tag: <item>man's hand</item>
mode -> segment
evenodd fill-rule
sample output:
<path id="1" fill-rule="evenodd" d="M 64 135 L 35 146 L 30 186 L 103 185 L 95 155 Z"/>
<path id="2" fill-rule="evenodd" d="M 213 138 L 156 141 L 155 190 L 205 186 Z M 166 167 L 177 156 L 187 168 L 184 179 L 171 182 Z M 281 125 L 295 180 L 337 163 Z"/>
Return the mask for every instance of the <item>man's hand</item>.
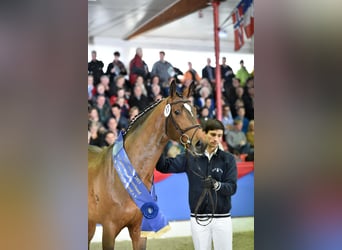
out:
<path id="1" fill-rule="evenodd" d="M 213 188 L 213 180 L 211 176 L 209 176 L 203 180 L 202 183 L 203 188 L 207 188 L 208 189 Z"/>
<path id="2" fill-rule="evenodd" d="M 203 188 L 212 189 L 217 190 L 215 191 L 219 190 L 220 186 L 220 182 L 217 181 L 210 176 L 209 176 L 203 180 L 202 183 Z"/>

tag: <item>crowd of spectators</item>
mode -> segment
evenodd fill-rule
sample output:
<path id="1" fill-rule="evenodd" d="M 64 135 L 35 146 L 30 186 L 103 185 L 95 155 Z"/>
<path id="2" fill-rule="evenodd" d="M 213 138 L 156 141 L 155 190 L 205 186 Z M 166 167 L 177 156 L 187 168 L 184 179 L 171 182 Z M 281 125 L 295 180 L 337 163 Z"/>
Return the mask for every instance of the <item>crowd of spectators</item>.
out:
<path id="1" fill-rule="evenodd" d="M 189 68 L 183 72 L 174 66 L 177 62 L 170 63 L 164 59 L 166 55 L 164 51 L 159 52 L 160 59 L 153 64 L 151 72 L 143 59 L 143 48 L 137 48 L 135 56 L 125 65 L 120 59 L 120 53 L 115 50 L 113 62 L 109 63 L 105 71 L 103 71 L 105 64 L 97 58 L 96 50 L 91 52 L 92 58 L 88 65 L 88 144 L 102 147 L 108 146 L 114 143 L 120 130 L 126 130 L 131 120 L 148 106 L 159 99 L 168 96 L 169 86 L 170 81 L 174 79 L 180 91 L 194 81 L 196 85 L 195 92 L 190 98 L 192 105 L 197 109 L 197 118 L 200 124 L 205 127 L 205 121 L 211 118 L 216 118 L 216 90 L 215 67 L 211 66 L 211 59 L 207 57 L 207 62 L 200 75 L 192 66 L 192 62 L 188 62 Z M 249 74 L 242 59 L 240 63 L 240 68 L 235 74 L 230 66 L 226 64 L 226 58 L 222 57 L 221 71 L 222 111 L 222 121 L 226 129 L 223 142 L 223 148 L 234 154 L 239 161 L 241 155 L 245 155 L 249 159 L 254 159 L 254 70 Z M 177 145 L 173 141 L 168 148 L 173 148 Z"/>

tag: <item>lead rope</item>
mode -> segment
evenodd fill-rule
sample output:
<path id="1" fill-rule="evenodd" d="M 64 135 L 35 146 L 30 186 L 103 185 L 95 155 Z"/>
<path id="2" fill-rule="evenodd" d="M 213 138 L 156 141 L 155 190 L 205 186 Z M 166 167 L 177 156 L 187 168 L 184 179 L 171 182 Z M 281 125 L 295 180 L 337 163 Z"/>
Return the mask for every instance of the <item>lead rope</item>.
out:
<path id="1" fill-rule="evenodd" d="M 194 211 L 196 223 L 202 226 L 204 226 L 209 225 L 212 221 L 213 220 L 217 204 L 217 194 L 215 190 L 215 202 L 210 188 L 205 188 L 202 192 L 195 208 L 195 211 Z M 202 204 L 204 200 L 204 198 L 208 195 L 212 208 L 212 213 L 210 217 L 206 217 L 202 218 L 198 217 L 198 210 L 199 208 Z M 188 160 L 189 158 L 187 150 L 186 149 L 187 166 L 192 172 L 194 174 L 200 178 L 202 180 L 206 179 L 205 178 L 203 174 L 202 176 L 202 172 L 196 161 L 196 166 L 200 173 L 198 173 L 191 168 L 190 168 L 188 164 L 189 162 Z M 203 222 L 206 222 L 204 225 Z"/>

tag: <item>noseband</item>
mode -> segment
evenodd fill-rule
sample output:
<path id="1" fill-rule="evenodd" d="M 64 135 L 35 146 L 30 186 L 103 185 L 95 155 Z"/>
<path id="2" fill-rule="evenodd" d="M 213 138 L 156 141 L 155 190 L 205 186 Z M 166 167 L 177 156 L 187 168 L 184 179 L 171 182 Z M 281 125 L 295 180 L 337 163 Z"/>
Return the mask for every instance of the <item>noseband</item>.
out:
<path id="1" fill-rule="evenodd" d="M 179 103 L 186 103 L 191 102 L 188 100 L 180 100 L 167 104 L 170 104 L 171 108 L 170 115 L 166 117 L 165 130 L 167 135 L 167 127 L 169 116 L 171 119 L 172 123 L 180 135 L 180 141 L 182 145 L 186 148 L 187 145 L 191 145 L 192 143 L 193 138 L 199 128 L 201 127 L 200 124 L 198 124 L 188 127 L 184 129 L 180 128 L 180 127 L 173 117 L 172 106 Z M 195 129 L 191 137 L 191 140 L 190 137 L 185 133 L 188 131 L 192 129 Z"/>

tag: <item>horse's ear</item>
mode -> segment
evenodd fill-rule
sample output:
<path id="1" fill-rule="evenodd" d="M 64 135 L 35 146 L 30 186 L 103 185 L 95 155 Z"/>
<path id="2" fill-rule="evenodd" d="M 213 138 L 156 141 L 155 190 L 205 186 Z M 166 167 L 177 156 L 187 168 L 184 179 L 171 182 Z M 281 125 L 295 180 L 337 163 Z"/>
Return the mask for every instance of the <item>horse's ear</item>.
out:
<path id="1" fill-rule="evenodd" d="M 177 88 L 175 80 L 172 80 L 170 84 L 169 93 L 170 91 L 170 97 L 173 98 L 175 96 L 176 92 L 176 88 Z"/>
<path id="2" fill-rule="evenodd" d="M 195 87 L 195 83 L 193 80 L 190 85 L 183 90 L 183 96 L 187 97 L 188 98 L 194 93 Z"/>

